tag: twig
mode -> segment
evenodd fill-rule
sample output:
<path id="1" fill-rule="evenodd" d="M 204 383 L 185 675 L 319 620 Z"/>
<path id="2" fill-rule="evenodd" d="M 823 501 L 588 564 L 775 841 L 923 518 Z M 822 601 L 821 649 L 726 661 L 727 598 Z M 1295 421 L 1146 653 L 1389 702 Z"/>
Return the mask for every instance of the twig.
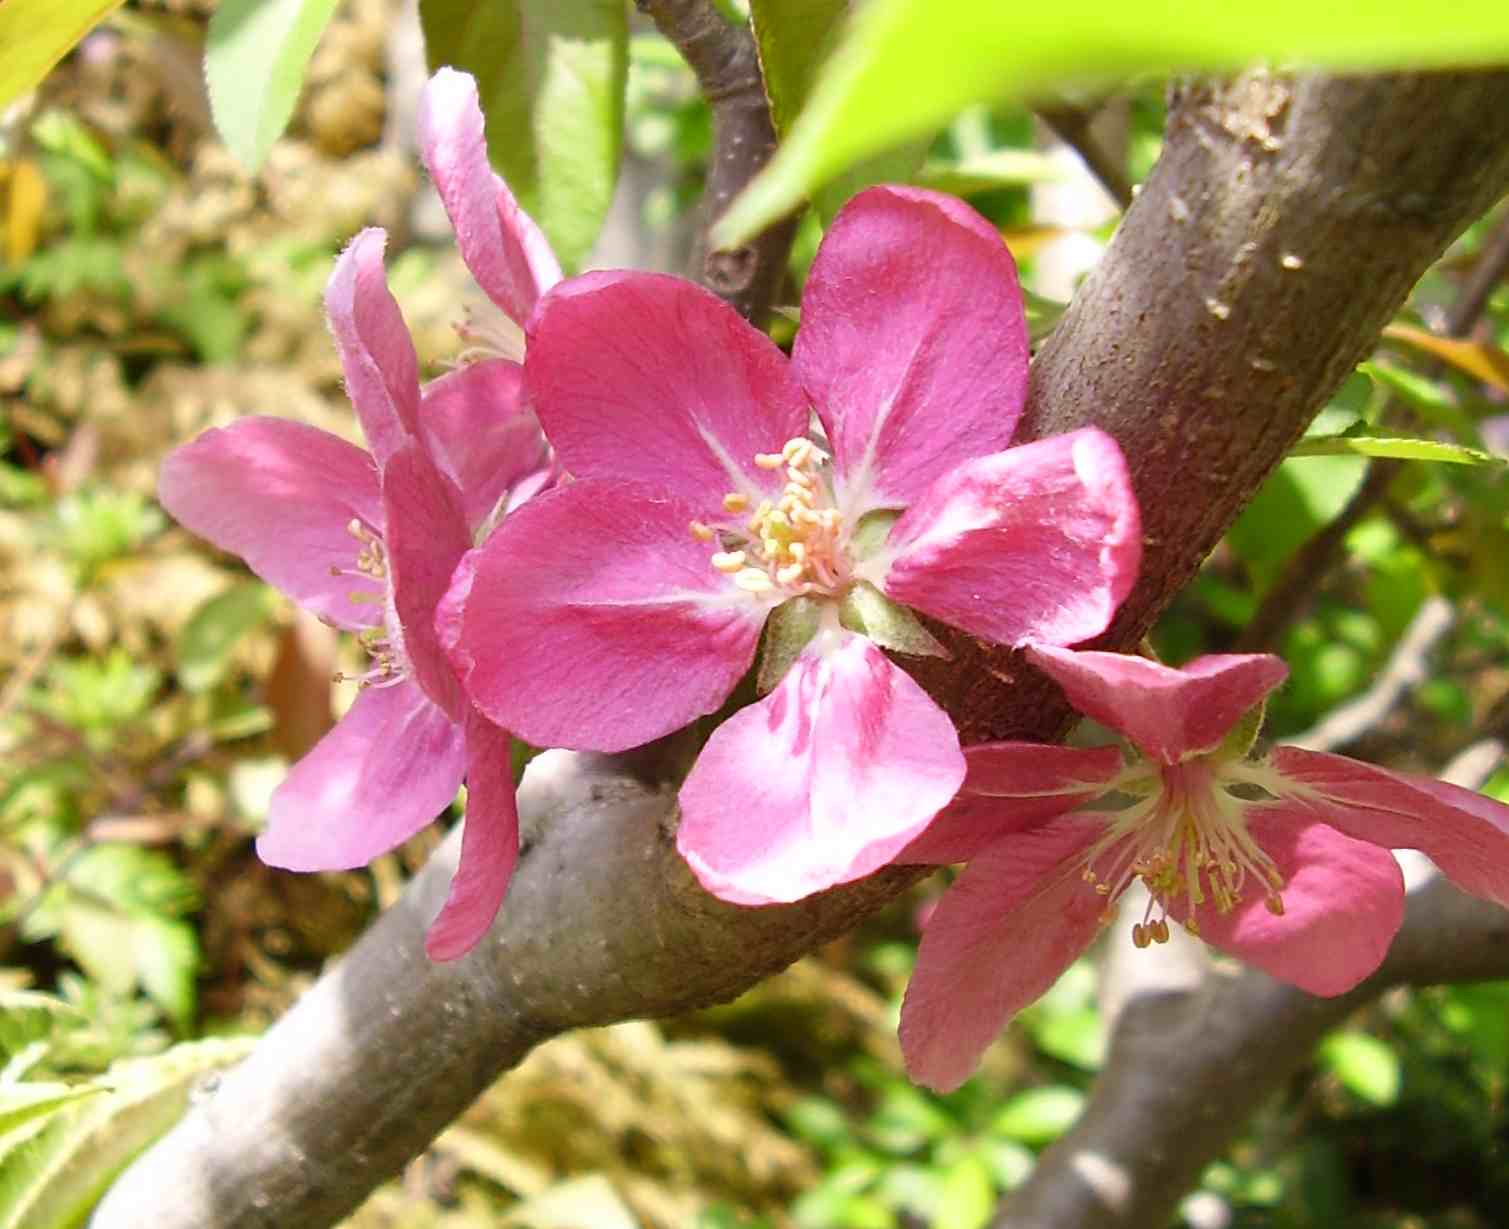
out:
<path id="1" fill-rule="evenodd" d="M 1316 998 L 1253 969 L 1233 977 L 1211 975 L 1195 988 L 1150 985 L 1129 999 L 1115 1027 L 1106 1063 L 1080 1121 L 1042 1157 L 1030 1177 L 1002 1207 L 991 1229 L 1164 1229 L 1177 1203 L 1211 1161 L 1220 1155 L 1259 1104 L 1306 1061 L 1320 1037 L 1389 988 L 1489 980 L 1509 976 L 1509 911 L 1467 896 L 1438 875 L 1410 894 L 1404 922 L 1381 968 L 1349 994 L 1330 999 Z M 1482 783 L 1497 760 L 1470 748 L 1441 774 L 1468 788 Z"/>
<path id="2" fill-rule="evenodd" d="M 1123 166 L 1109 154 L 1094 134 L 1092 126 L 1099 109 L 1087 109 L 1065 104 L 1036 106 L 1036 113 L 1063 142 L 1073 148 L 1110 197 L 1125 211 L 1129 208 L 1134 197 L 1133 186 Z"/>
<path id="3" fill-rule="evenodd" d="M 677 47 L 695 74 L 712 112 L 714 143 L 702 205 L 703 217 L 695 259 L 700 280 L 747 317 L 758 322 L 769 310 L 781 283 L 796 225 L 795 216 L 777 224 L 742 248 L 707 250 L 707 228 L 770 157 L 777 141 L 753 37 L 747 25 L 732 25 L 709 0 L 638 0 L 639 7 L 650 15 L 663 35 Z"/>
<path id="4" fill-rule="evenodd" d="M 1305 543 L 1290 560 L 1237 640 L 1236 652 L 1255 652 L 1272 648 L 1324 576 L 1349 532 L 1383 497 L 1406 464 L 1398 459 L 1380 459 L 1371 463 L 1364 481 L 1338 515 Z M 1446 313 L 1445 330 L 1450 337 L 1466 337 L 1479 319 L 1493 291 L 1509 271 L 1509 211 L 1506 212 L 1494 235 L 1486 244 L 1472 272 Z"/>
<path id="5" fill-rule="evenodd" d="M 1311 729 L 1284 741 L 1310 750 L 1333 751 L 1354 741 L 1385 719 L 1405 692 L 1427 678 L 1429 673 L 1428 656 L 1455 621 L 1455 610 L 1449 601 L 1434 595 L 1424 602 L 1371 687 L 1357 697 L 1333 710 Z"/>

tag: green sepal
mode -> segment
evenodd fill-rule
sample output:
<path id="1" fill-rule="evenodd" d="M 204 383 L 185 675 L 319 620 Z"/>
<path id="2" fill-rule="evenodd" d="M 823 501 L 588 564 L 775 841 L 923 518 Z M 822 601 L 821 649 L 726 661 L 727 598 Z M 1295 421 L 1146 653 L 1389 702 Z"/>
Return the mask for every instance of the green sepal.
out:
<path id="1" fill-rule="evenodd" d="M 817 633 L 821 625 L 822 604 L 809 597 L 795 597 L 778 606 L 767 619 L 756 686 L 757 693 L 762 696 L 773 690 Z"/>
<path id="2" fill-rule="evenodd" d="M 868 582 L 861 581 L 853 586 L 840 604 L 839 619 L 841 626 L 865 636 L 881 647 L 907 655 L 949 658 L 951 654 L 925 627 L 909 608 L 893 601 Z"/>
<path id="3" fill-rule="evenodd" d="M 892 527 L 902 514 L 894 509 L 878 509 L 862 515 L 848 541 L 848 552 L 851 560 L 856 563 L 864 561 L 877 553 L 885 543 Z"/>
<path id="4" fill-rule="evenodd" d="M 1237 723 L 1226 734 L 1216 752 L 1220 758 L 1234 760 L 1245 759 L 1253 749 L 1265 717 L 1266 699 L 1247 711 Z"/>

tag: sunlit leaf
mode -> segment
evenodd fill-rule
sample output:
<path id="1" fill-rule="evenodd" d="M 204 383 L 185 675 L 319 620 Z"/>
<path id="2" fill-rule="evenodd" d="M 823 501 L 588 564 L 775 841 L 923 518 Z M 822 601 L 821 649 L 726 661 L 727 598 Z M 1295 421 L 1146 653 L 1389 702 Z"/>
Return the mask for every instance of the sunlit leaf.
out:
<path id="1" fill-rule="evenodd" d="M 1070 1087 L 1055 1086 L 1028 1090 L 1011 1098 L 992 1121 L 992 1133 L 1032 1146 L 1046 1145 L 1061 1136 L 1079 1116 L 1084 1104 L 1084 1094 Z"/>
<path id="2" fill-rule="evenodd" d="M 430 69 L 451 65 L 476 77 L 486 122 L 489 157 L 521 203 L 542 228 L 568 272 L 578 265 L 597 238 L 613 195 L 621 150 L 627 63 L 627 9 L 621 0 L 421 0 L 420 8 Z"/>
<path id="3" fill-rule="evenodd" d="M 734 204 L 713 233 L 717 246 L 736 246 L 793 208 L 814 189 L 869 156 L 939 127 L 971 102 L 1029 98 L 1052 85 L 1114 81 L 1132 75 L 1190 69 L 1231 70 L 1259 60 L 1297 61 L 1347 69 L 1488 64 L 1509 57 L 1509 7 L 1500 0 L 1463 0 L 1446 11 L 1410 0 L 1374 0 L 1364 16 L 1346 6 L 1317 5 L 1306 0 L 1275 0 L 1263 6 L 1210 4 L 1202 0 L 1158 0 L 1133 6 L 1113 0 L 1066 0 L 1052 4 L 995 3 L 978 0 L 874 0 L 857 15 L 836 53 L 827 61 L 803 112 L 776 157 Z"/>
<path id="4" fill-rule="evenodd" d="M 120 5 L 121 0 L 3 0 L 0 4 L 0 110 L 39 84 L 56 63 L 111 11 Z"/>
<path id="5" fill-rule="evenodd" d="M 176 651 L 178 680 L 187 691 L 201 691 L 213 686 L 223 678 L 228 668 L 231 651 L 245 634 L 262 622 L 273 608 L 273 601 L 267 587 L 249 582 L 236 585 L 212 598 L 199 607 L 179 634 Z"/>
<path id="6" fill-rule="evenodd" d="M 1358 435 L 1303 439 L 1291 452 L 1291 456 L 1302 457 L 1353 455 L 1468 465 L 1504 465 L 1504 460 L 1477 449 L 1431 440 L 1403 437 L 1390 438 Z"/>
<path id="7" fill-rule="evenodd" d="M 55 1229 L 79 1225 L 109 1184 L 131 1159 L 174 1124 L 186 1109 L 192 1090 L 205 1075 L 238 1061 L 251 1049 L 251 1038 L 228 1038 L 182 1044 L 159 1056 L 118 1063 L 95 1085 L 102 1092 L 58 1109 L 34 1131 L 25 1128 L 0 1140 L 0 1229 Z"/>
<path id="8" fill-rule="evenodd" d="M 10 1085 L 0 1085 L 0 1136 L 24 1123 L 51 1113 L 72 1102 L 103 1090 L 87 1085 L 75 1085 L 53 1082 L 23 1082 Z"/>
<path id="9" fill-rule="evenodd" d="M 1384 337 L 1404 344 L 1438 359 L 1474 379 L 1509 394 L 1509 353 L 1490 342 L 1443 337 L 1410 325 L 1395 323 L 1386 326 L 1383 332 Z"/>
<path id="10" fill-rule="evenodd" d="M 1400 1059 L 1389 1046 L 1369 1034 L 1358 1032 L 1337 1032 L 1329 1035 L 1318 1050 L 1320 1059 L 1349 1091 L 1368 1103 L 1379 1106 L 1389 1106 L 1397 1100 L 1401 1083 Z"/>
<path id="11" fill-rule="evenodd" d="M 230 150 L 248 171 L 256 171 L 290 121 L 310 58 L 339 0 L 222 0 L 211 17 L 206 43 L 205 70 L 215 127 Z"/>

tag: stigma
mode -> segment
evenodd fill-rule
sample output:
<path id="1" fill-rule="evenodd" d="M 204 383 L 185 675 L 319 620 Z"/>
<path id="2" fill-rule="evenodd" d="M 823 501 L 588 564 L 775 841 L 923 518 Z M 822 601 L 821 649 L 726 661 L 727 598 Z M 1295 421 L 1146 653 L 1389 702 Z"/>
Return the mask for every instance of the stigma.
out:
<path id="1" fill-rule="evenodd" d="M 754 465 L 765 470 L 784 470 L 786 482 L 777 499 L 761 499 L 756 507 L 746 492 L 729 492 L 721 499 L 721 516 L 690 522 L 692 537 L 717 547 L 710 559 L 711 567 L 728 576 L 736 587 L 754 595 L 772 595 L 781 600 L 798 596 L 839 597 L 850 582 L 842 538 L 843 518 L 834 505 L 824 470 L 829 455 L 804 436 L 788 440 L 779 452 L 755 454 Z M 715 522 L 747 513 L 746 520 L 720 524 Z"/>
<path id="2" fill-rule="evenodd" d="M 1133 880 L 1141 879 L 1151 897 L 1143 918 L 1131 928 L 1134 945 L 1141 949 L 1170 939 L 1169 915 L 1179 918 L 1189 934 L 1200 935 L 1199 914 L 1206 909 L 1227 915 L 1250 894 L 1261 893 L 1268 911 L 1282 916 L 1284 879 L 1273 860 L 1254 839 L 1244 818 L 1252 802 L 1232 794 L 1230 785 L 1244 783 L 1223 776 L 1224 762 L 1213 756 L 1200 756 L 1173 766 L 1144 761 L 1131 766 L 1117 788 L 1140 799 L 1112 817 L 1106 833 L 1087 852 L 1080 877 L 1107 905 L 1105 920 L 1110 918 L 1112 904 Z"/>

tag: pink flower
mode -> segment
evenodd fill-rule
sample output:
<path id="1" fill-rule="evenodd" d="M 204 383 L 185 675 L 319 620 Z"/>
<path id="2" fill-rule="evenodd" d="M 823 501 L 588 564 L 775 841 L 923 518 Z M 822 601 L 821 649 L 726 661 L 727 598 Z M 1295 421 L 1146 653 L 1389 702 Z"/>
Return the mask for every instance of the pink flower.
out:
<path id="1" fill-rule="evenodd" d="M 1170 917 L 1207 942 L 1315 995 L 1343 994 L 1378 968 L 1403 917 L 1404 885 L 1391 848 L 1422 849 L 1463 889 L 1509 905 L 1509 809 L 1474 792 L 1327 754 L 1280 746 L 1263 759 L 1248 758 L 1265 697 L 1288 673 L 1280 659 L 1266 655 L 1202 657 L 1177 670 L 1137 657 L 1039 647 L 1028 650 L 1032 661 L 1058 681 L 1078 710 L 1125 735 L 1141 754 L 1126 761 L 1114 746 L 1087 750 L 1002 741 L 968 748 L 969 775 L 959 796 L 897 862 L 969 863 L 928 921 L 902 1011 L 901 1040 L 909 1071 L 918 1081 L 943 1090 L 960 1085 L 1009 1017 L 1041 995 L 1094 938 L 1121 892 L 1138 878 L 1148 887 L 1153 903 L 1131 934 L 1138 947 L 1166 940 Z M 1127 801 L 1118 809 L 1084 809 L 1113 795 Z"/>
<path id="2" fill-rule="evenodd" d="M 383 233 L 372 229 L 359 234 L 339 258 L 325 298 L 351 397 L 372 452 L 302 423 L 254 416 L 203 434 L 165 458 L 159 480 L 160 501 L 186 527 L 242 558 L 259 575 L 332 624 L 356 632 L 373 661 L 357 699 L 339 723 L 293 769 L 271 799 L 268 828 L 258 840 L 258 853 L 268 864 L 301 871 L 361 866 L 409 837 L 448 806 L 465 776 L 469 795 L 461 861 L 446 904 L 428 934 L 427 949 L 437 960 L 459 956 L 481 937 L 500 905 L 517 856 L 517 826 L 508 735 L 467 703 L 436 634 L 437 607 L 461 558 L 508 508 L 541 487 L 550 475 L 539 425 L 522 406 L 522 373 L 517 364 L 496 360 L 462 368 L 420 389 L 416 352 L 382 274 Z"/>
<path id="3" fill-rule="evenodd" d="M 646 743 L 720 708 L 751 665 L 764 629 L 760 699 L 715 730 L 682 789 L 678 846 L 703 885 L 723 899 L 749 904 L 790 901 L 886 865 L 954 794 L 965 772 L 956 734 L 946 714 L 883 651 L 942 653 L 912 609 L 1001 644 L 1071 644 L 1100 632 L 1131 585 L 1140 553 L 1138 512 L 1119 449 L 1094 429 L 1007 450 L 1026 395 L 1027 341 L 1015 267 L 996 230 L 958 200 L 921 190 L 879 187 L 859 195 L 834 220 L 811 268 L 792 360 L 714 296 L 679 278 L 634 272 L 595 272 L 562 283 L 540 300 L 528 327 L 526 381 L 546 432 L 573 481 L 513 516 L 456 581 L 468 593 L 454 659 L 480 709 L 534 744 L 615 751 Z M 808 433 L 814 407 L 823 435 Z"/>
<path id="4" fill-rule="evenodd" d="M 450 219 L 462 258 L 479 286 L 507 319 L 487 325 L 471 324 L 462 332 L 479 343 L 478 352 L 516 359 L 523 355 L 522 329 L 540 296 L 561 280 L 561 270 L 548 241 L 533 220 L 519 206 L 506 184 L 492 169 L 487 157 L 484 122 L 473 77 L 449 67 L 435 73 L 422 92 L 418 116 L 420 152 Z"/>

